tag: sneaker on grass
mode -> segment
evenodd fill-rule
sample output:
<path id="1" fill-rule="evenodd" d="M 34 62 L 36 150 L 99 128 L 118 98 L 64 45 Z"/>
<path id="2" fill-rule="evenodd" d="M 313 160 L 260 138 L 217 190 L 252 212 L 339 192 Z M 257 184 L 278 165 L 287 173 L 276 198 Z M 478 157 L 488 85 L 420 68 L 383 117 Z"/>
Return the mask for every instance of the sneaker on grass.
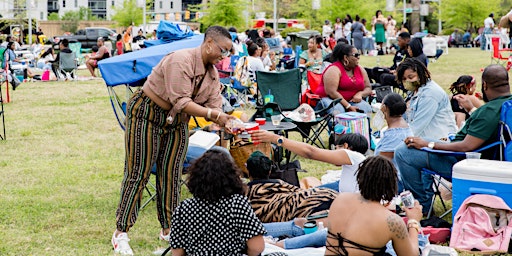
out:
<path id="1" fill-rule="evenodd" d="M 133 252 L 129 244 L 130 239 L 128 238 L 128 234 L 124 232 L 119 234 L 118 234 L 117 238 L 115 235 L 115 231 L 113 235 L 111 241 L 114 249 L 114 253 L 117 254 L 124 256 L 129 256 L 133 255 Z"/>

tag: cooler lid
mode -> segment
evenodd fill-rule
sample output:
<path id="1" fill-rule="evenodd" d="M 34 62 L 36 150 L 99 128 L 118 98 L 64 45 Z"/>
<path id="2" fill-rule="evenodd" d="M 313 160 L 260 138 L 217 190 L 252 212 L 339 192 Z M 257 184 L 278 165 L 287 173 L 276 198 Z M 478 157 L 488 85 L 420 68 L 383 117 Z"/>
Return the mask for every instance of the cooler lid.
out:
<path id="1" fill-rule="evenodd" d="M 497 183 L 508 184 L 512 184 L 512 162 L 492 160 L 480 159 L 465 159 L 460 161 L 453 166 L 452 178 L 458 179 L 479 181 Z"/>
<path id="2" fill-rule="evenodd" d="M 335 117 L 338 119 L 342 119 L 347 120 L 355 119 L 366 118 L 367 116 L 366 114 L 357 112 L 344 112 L 346 113 L 341 113 L 336 115 Z"/>

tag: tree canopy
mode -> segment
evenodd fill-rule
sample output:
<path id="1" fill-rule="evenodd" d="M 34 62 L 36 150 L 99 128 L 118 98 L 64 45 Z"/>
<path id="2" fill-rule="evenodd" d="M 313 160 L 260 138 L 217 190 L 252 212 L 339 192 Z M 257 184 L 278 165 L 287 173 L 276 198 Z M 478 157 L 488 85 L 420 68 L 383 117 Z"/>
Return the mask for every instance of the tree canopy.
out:
<path id="1" fill-rule="evenodd" d="M 501 0 L 488 0 L 484 1 L 478 0 L 467 0 L 463 1 L 455 0 L 443 0 L 441 4 L 441 19 L 445 25 L 446 28 L 450 28 L 471 29 L 469 28 L 477 29 L 481 26 L 483 26 L 483 22 L 486 17 L 492 12 L 496 15 L 494 17 L 496 22 L 499 22 L 500 17 L 509 11 L 509 9 L 502 10 L 500 7 Z M 438 14 L 434 13 L 434 17 L 438 18 Z"/>
<path id="2" fill-rule="evenodd" d="M 202 4 L 195 7 L 195 11 L 204 11 L 204 16 L 199 19 L 199 20 L 203 25 L 206 28 L 213 25 L 218 25 L 228 27 L 232 26 L 235 27 L 242 27 L 246 24 L 242 12 L 247 3 L 247 2 L 243 0 L 216 0 L 214 1 L 209 1 L 206 5 Z"/>
<path id="3" fill-rule="evenodd" d="M 112 20 L 117 22 L 119 26 L 127 27 L 131 25 L 138 25 L 142 23 L 143 19 L 143 9 L 137 6 L 136 0 L 124 0 L 123 5 L 119 7 L 114 7 L 115 13 L 111 18 Z"/>

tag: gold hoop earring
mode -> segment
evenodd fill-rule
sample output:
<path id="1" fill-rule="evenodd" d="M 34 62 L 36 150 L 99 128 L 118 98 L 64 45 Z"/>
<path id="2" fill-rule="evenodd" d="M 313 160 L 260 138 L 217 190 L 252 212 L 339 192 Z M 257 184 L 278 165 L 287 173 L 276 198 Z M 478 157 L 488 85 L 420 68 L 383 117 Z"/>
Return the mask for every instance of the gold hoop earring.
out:
<path id="1" fill-rule="evenodd" d="M 349 63 L 346 59 L 343 63 L 344 66 L 348 66 Z"/>
<path id="2" fill-rule="evenodd" d="M 206 52 L 208 55 L 211 54 L 211 47 L 208 48 L 210 49 L 206 50 Z"/>

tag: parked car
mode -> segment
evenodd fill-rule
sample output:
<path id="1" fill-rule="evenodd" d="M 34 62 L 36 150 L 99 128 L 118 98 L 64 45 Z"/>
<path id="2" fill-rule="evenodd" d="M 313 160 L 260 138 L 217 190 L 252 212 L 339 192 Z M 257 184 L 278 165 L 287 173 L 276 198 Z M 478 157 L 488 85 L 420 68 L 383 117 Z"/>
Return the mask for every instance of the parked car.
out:
<path id="1" fill-rule="evenodd" d="M 97 40 L 99 37 L 103 37 L 108 40 L 115 42 L 117 34 L 111 29 L 107 28 L 99 27 L 89 27 L 84 29 L 78 30 L 74 35 L 70 35 L 56 36 L 51 40 L 54 48 L 58 49 L 58 45 L 61 40 L 67 39 L 71 42 L 79 42 L 82 44 L 82 48 L 90 48 L 97 44 Z"/>

